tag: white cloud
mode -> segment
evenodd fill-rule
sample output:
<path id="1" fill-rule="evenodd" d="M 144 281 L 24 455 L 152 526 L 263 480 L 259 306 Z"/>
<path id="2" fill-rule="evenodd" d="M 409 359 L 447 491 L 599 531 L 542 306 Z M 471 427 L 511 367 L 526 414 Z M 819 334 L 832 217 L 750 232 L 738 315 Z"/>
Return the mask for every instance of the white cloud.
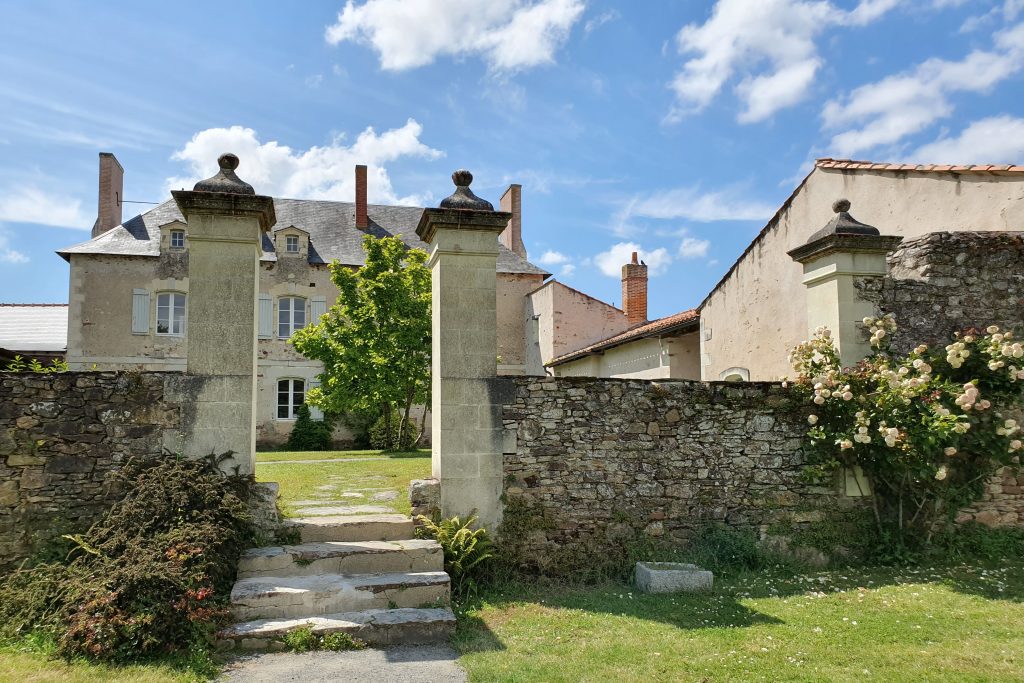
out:
<path id="1" fill-rule="evenodd" d="M 775 207 L 764 202 L 746 199 L 740 186 L 732 186 L 724 189 L 704 192 L 698 186 L 688 186 L 658 191 L 635 198 L 627 205 L 628 215 L 659 219 L 685 219 L 700 222 L 747 220 L 759 221 L 765 220 L 774 213 Z"/>
<path id="2" fill-rule="evenodd" d="M 677 104 L 667 118 L 675 122 L 686 114 L 699 111 L 708 106 L 728 83 L 738 77 L 735 91 L 745 106 L 737 120 L 746 123 L 763 120 L 781 109 L 794 105 L 805 98 L 823 61 L 819 56 L 815 40 L 823 33 L 836 26 L 863 26 L 876 20 L 904 0 L 861 0 L 853 10 L 846 11 L 825 0 L 718 0 L 709 19 L 703 25 L 687 24 L 676 35 L 676 45 L 680 54 L 696 54 L 683 65 L 670 85 L 677 97 Z"/>
<path id="3" fill-rule="evenodd" d="M 9 239 L 5 230 L 0 225 L 0 262 L 4 263 L 15 264 L 27 263 L 30 260 L 28 256 L 10 247 Z"/>
<path id="4" fill-rule="evenodd" d="M 653 277 L 664 273 L 673 260 L 665 248 L 659 248 L 648 250 L 633 242 L 622 242 L 614 245 L 607 250 L 594 256 L 593 262 L 604 275 L 616 278 L 621 278 L 621 267 L 630 262 L 632 253 L 637 252 L 640 260 L 646 262 L 649 275 Z"/>
<path id="5" fill-rule="evenodd" d="M 354 195 L 354 166 L 359 163 L 368 165 L 368 198 L 371 203 L 420 205 L 424 198 L 418 195 L 398 196 L 392 187 L 385 164 L 405 157 L 438 158 L 444 154 L 420 141 L 422 126 L 410 118 L 404 126 L 378 133 L 372 128 L 365 129 L 350 146 L 343 145 L 343 137 L 337 137 L 329 145 L 312 147 L 307 150 L 294 150 L 275 141 L 261 142 L 253 129 L 239 126 L 207 129 L 198 133 L 171 158 L 189 164 L 188 176 L 167 179 L 169 189 L 189 188 L 198 180 L 216 173 L 216 158 L 229 150 L 240 157 L 239 176 L 254 187 L 258 193 L 281 197 L 353 201 Z"/>
<path id="6" fill-rule="evenodd" d="M 710 240 L 686 237 L 681 242 L 678 252 L 679 257 L 683 259 L 693 259 L 704 258 L 707 256 L 710 245 Z"/>
<path id="7" fill-rule="evenodd" d="M 462 0 L 367 0 L 361 4 L 348 0 L 335 23 L 326 29 L 326 41 L 333 45 L 348 41 L 367 43 L 377 52 L 383 69 L 399 71 L 428 65 L 440 56 L 480 55 L 494 72 L 509 72 L 553 62 L 555 53 L 566 40 L 572 27 L 580 18 L 585 7 L 585 0 L 489 0 L 485 2 L 466 2 Z"/>
<path id="8" fill-rule="evenodd" d="M 910 156 L 913 160 L 923 163 L 948 164 L 1016 164 L 1024 160 L 1024 118 L 1018 118 L 1007 115 L 1002 115 L 974 121 L 956 137 L 944 137 L 921 147 Z"/>
<path id="9" fill-rule="evenodd" d="M 568 263 L 562 266 L 559 274 L 563 277 L 570 277 L 575 273 L 576 267 L 574 264 Z"/>
<path id="10" fill-rule="evenodd" d="M 825 128 L 843 130 L 832 137 L 831 146 L 834 153 L 841 156 L 851 156 L 862 151 L 899 142 L 904 138 L 925 129 L 939 119 L 950 115 L 954 108 L 948 96 L 960 92 L 985 92 L 1024 67 L 1024 23 L 994 35 L 994 50 L 975 50 L 959 62 L 933 58 L 925 61 L 909 72 L 893 75 L 876 82 L 858 87 L 846 96 L 828 102 L 822 112 Z"/>
<path id="11" fill-rule="evenodd" d="M 588 20 L 584 26 L 584 32 L 588 34 L 605 24 L 619 19 L 622 15 L 615 9 L 606 11 L 599 15 Z"/>
<path id="12" fill-rule="evenodd" d="M 551 250 L 546 250 L 538 260 L 538 263 L 542 265 L 557 265 L 566 263 L 570 260 L 567 256 L 557 251 Z"/>
<path id="13" fill-rule="evenodd" d="M 95 218 L 88 217 L 83 211 L 80 200 L 49 193 L 34 186 L 21 185 L 0 190 L 0 220 L 22 223 L 29 223 L 81 229 L 91 229 Z"/>

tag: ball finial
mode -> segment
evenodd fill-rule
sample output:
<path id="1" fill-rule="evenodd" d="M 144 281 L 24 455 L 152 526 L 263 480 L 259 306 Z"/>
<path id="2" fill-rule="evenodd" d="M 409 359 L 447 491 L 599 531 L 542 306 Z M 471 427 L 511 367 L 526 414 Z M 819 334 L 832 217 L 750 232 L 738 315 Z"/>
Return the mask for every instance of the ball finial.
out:
<path id="1" fill-rule="evenodd" d="M 470 171 L 463 169 L 459 169 L 452 173 L 452 179 L 456 187 L 469 187 L 473 180 L 473 176 Z"/>
<path id="2" fill-rule="evenodd" d="M 848 212 L 851 207 L 851 202 L 844 198 L 836 200 L 832 205 L 832 208 L 835 213 L 839 213 Z"/>
<path id="3" fill-rule="evenodd" d="M 218 164 L 221 169 L 233 171 L 238 168 L 240 162 L 239 157 L 232 153 L 223 153 L 218 159 Z"/>

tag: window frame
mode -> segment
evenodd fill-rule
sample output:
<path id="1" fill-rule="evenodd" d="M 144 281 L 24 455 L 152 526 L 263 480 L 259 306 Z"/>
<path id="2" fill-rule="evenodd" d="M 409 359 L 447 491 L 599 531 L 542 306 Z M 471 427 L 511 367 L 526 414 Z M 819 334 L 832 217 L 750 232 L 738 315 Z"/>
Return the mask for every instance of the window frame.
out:
<path id="1" fill-rule="evenodd" d="M 285 252 L 289 254 L 298 254 L 300 251 L 300 240 L 298 235 L 285 235 Z M 294 250 L 292 247 L 294 244 Z"/>
<path id="2" fill-rule="evenodd" d="M 276 318 L 277 338 L 282 339 L 289 339 L 297 330 L 302 329 L 309 324 L 307 307 L 309 301 L 304 297 L 293 295 L 278 296 L 277 303 L 277 314 Z M 301 324 L 297 324 L 297 317 L 301 310 Z M 284 301 L 289 302 L 287 307 L 283 306 Z M 283 320 L 282 315 L 287 315 L 287 319 Z M 301 306 L 296 306 L 296 302 L 301 302 Z M 287 334 L 281 333 L 287 328 Z"/>
<path id="3" fill-rule="evenodd" d="M 182 250 L 185 248 L 185 230 L 170 230 L 169 243 L 171 249 Z M 175 243 L 176 237 L 180 237 L 180 244 Z"/>
<path id="4" fill-rule="evenodd" d="M 307 379 L 294 377 L 278 378 L 276 386 L 275 420 L 282 421 L 296 421 L 299 408 L 304 404 L 307 391 Z M 288 399 L 282 404 L 282 386 L 287 383 L 284 392 Z M 301 394 L 302 400 L 296 402 L 296 396 Z M 280 415 L 283 407 L 286 411 L 286 416 Z M 301 388 L 296 392 L 296 382 Z"/>
<path id="5" fill-rule="evenodd" d="M 187 294 L 183 292 L 173 291 L 156 292 L 156 322 L 154 330 L 157 336 L 182 337 L 186 334 L 187 324 Z M 168 331 L 161 332 L 161 309 L 167 310 Z M 176 316 L 179 296 L 181 301 L 181 314 L 180 319 Z M 167 303 L 162 306 L 161 299 L 168 297 Z M 175 332 L 175 323 L 180 323 L 180 329 Z"/>

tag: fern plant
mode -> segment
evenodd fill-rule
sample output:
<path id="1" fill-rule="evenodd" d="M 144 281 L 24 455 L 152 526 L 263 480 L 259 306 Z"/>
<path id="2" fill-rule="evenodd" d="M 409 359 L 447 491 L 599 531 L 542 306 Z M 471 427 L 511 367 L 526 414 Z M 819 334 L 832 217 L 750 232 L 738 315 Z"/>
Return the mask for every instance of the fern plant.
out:
<path id="1" fill-rule="evenodd" d="M 422 524 L 418 531 L 419 536 L 435 539 L 443 549 L 446 571 L 450 576 L 453 595 L 457 598 L 462 598 L 475 591 L 478 579 L 486 562 L 493 557 L 493 544 L 484 528 L 472 528 L 478 519 L 475 515 L 463 520 L 457 516 L 436 521 L 421 515 L 417 518 Z"/>

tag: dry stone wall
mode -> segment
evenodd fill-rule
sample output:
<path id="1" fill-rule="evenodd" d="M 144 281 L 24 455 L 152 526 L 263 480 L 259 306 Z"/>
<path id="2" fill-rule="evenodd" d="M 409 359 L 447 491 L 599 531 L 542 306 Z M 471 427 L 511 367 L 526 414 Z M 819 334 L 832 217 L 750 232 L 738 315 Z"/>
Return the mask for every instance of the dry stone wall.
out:
<path id="1" fill-rule="evenodd" d="M 0 373 L 0 568 L 7 567 L 30 555 L 44 550 L 48 541 L 58 535 L 84 529 L 118 496 L 111 484 L 111 476 L 129 457 L 150 458 L 161 457 L 181 425 L 182 399 L 192 393 L 187 386 L 189 379 L 178 373 L 70 372 L 58 374 Z M 169 393 L 177 396 L 176 400 L 168 400 Z"/>
<path id="2" fill-rule="evenodd" d="M 779 384 L 524 377 L 505 380 L 514 384 L 514 400 L 503 407 L 506 528 L 517 527 L 524 553 L 540 561 L 571 549 L 592 550 L 646 536 L 682 543 L 697 529 L 714 521 L 767 534 L 773 525 L 781 522 L 791 528 L 821 520 L 827 511 L 854 505 L 854 499 L 840 495 L 837 487 L 811 486 L 802 481 L 802 438 L 806 430 L 806 413 Z M 521 515 L 529 515 L 533 521 L 524 525 Z"/>
<path id="3" fill-rule="evenodd" d="M 917 239 L 905 241 L 888 257 L 889 273 L 884 279 L 861 283 L 862 297 L 874 302 L 880 313 L 894 313 L 899 327 L 893 342 L 897 350 L 904 353 L 920 343 L 943 346 L 949 343 L 955 332 L 994 324 L 1024 336 L 1024 232 L 936 232 Z M 1024 471 L 1004 469 L 988 482 L 982 499 L 958 515 L 960 522 L 972 520 L 995 526 L 1011 525 L 1024 526 Z"/>

